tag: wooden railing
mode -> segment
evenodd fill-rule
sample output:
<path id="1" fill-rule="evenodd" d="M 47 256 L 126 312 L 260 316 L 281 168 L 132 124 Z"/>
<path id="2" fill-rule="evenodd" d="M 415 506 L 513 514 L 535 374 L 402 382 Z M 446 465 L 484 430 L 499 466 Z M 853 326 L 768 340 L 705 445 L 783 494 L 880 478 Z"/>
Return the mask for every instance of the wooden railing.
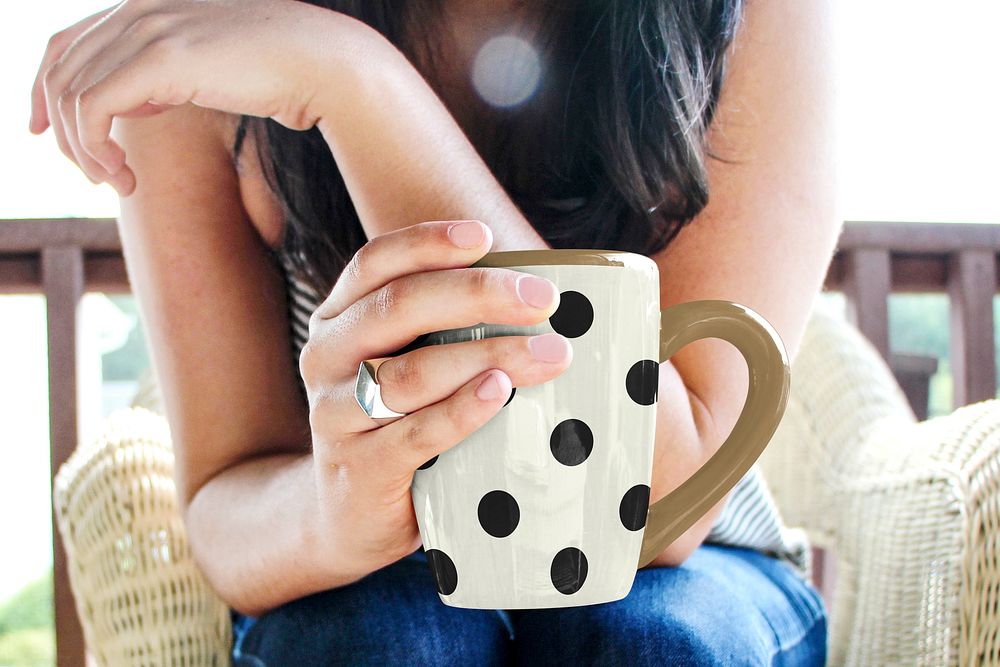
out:
<path id="1" fill-rule="evenodd" d="M 54 219 L 50 220 L 0 220 L 0 293 L 43 293 L 46 298 L 50 443 L 50 461 L 53 476 L 78 445 L 77 361 L 77 343 L 79 339 L 79 303 L 85 291 L 128 292 L 128 282 L 115 220 Z M 62 667 L 79 667 L 84 665 L 84 642 L 69 585 L 65 556 L 53 516 L 54 604 L 57 666 Z"/>
<path id="2" fill-rule="evenodd" d="M 920 416 L 927 415 L 926 380 L 937 361 L 897 354 L 889 348 L 887 299 L 891 292 L 948 292 L 951 305 L 951 364 L 954 376 L 954 406 L 995 396 L 996 379 L 992 298 L 998 290 L 998 254 L 1000 250 L 1000 225 L 847 223 L 827 277 L 827 287 L 845 292 L 851 318 L 890 362 Z M 79 306 L 82 295 L 89 291 L 128 293 L 128 279 L 114 219 L 39 219 L 35 220 L 0 220 L 0 293 L 42 293 L 46 298 L 49 373 L 50 456 L 53 475 L 77 446 L 78 431 L 76 362 L 79 336 Z M 84 665 L 84 644 L 68 582 L 65 557 L 57 530 L 53 527 L 55 616 L 58 666 L 64 667 Z"/>
<path id="3" fill-rule="evenodd" d="M 894 360 L 889 348 L 888 299 L 889 292 L 946 292 L 950 297 L 950 361 L 953 377 L 953 408 L 995 396 L 997 372 L 994 353 L 993 297 L 998 291 L 998 252 L 1000 248 L 1000 225 L 871 223 L 852 222 L 846 225 L 838 244 L 838 251 L 827 275 L 827 288 L 843 290 L 847 298 L 851 318 L 894 367 L 906 367 L 906 361 Z M 919 414 L 927 414 L 925 404 L 915 406 Z"/>

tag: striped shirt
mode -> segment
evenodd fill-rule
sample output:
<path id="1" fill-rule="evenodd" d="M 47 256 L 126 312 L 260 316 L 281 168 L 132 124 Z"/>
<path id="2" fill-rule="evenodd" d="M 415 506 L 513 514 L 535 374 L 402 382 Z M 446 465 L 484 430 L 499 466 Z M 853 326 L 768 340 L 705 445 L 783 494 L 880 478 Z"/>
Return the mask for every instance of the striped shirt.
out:
<path id="1" fill-rule="evenodd" d="M 758 466 L 754 465 L 734 488 L 726 505 L 714 524 L 705 542 L 750 548 L 788 560 L 804 575 L 808 570 L 809 556 L 808 542 L 803 531 L 785 526 Z M 296 270 L 286 252 L 277 251 L 276 256 L 285 279 L 292 354 L 296 370 L 299 356 L 308 336 L 309 317 L 324 298 L 296 275 Z M 305 389 L 300 377 L 299 387 L 304 397 Z"/>

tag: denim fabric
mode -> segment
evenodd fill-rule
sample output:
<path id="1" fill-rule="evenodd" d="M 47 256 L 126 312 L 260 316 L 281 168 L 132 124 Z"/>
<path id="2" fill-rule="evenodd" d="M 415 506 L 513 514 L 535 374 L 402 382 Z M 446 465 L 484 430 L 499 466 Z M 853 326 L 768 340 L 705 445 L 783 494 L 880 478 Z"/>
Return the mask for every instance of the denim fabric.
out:
<path id="1" fill-rule="evenodd" d="M 828 627 L 822 602 L 815 590 L 786 563 L 749 549 L 704 544 L 680 568 L 656 567 L 639 570 L 629 595 L 620 601 L 577 607 L 531 610 L 487 610 L 451 608 L 440 601 L 422 549 L 347 586 L 292 601 L 256 619 L 233 613 L 234 641 L 233 658 L 235 667 L 269 667 L 289 665 L 517 665 L 794 665 L 824 665 Z"/>

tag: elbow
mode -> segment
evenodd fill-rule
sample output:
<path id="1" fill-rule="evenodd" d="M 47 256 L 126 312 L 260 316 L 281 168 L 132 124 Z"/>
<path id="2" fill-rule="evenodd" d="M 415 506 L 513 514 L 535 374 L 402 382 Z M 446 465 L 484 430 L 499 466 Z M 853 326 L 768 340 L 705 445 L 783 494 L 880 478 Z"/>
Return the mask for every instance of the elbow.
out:
<path id="1" fill-rule="evenodd" d="M 197 518 L 197 502 L 191 506 L 195 509 L 186 513 L 184 520 L 187 531 L 190 554 L 193 562 L 205 584 L 227 607 L 247 616 L 258 616 L 267 611 L 248 597 L 249 587 L 236 581 L 232 576 L 227 576 L 224 554 L 216 553 L 204 532 L 197 529 L 200 524 Z"/>
<path id="2" fill-rule="evenodd" d="M 692 534 L 692 531 L 688 531 L 671 544 L 646 565 L 642 569 L 654 567 L 679 567 L 686 561 L 703 542 L 703 537 Z"/>
<path id="3" fill-rule="evenodd" d="M 644 567 L 679 567 L 703 544 L 728 499 L 728 495 L 697 521 L 684 533 L 668 546 Z"/>
<path id="4" fill-rule="evenodd" d="M 218 598 L 229 607 L 245 615 L 254 615 L 262 610 L 251 609 L 246 600 L 242 599 L 240 587 L 226 577 L 224 563 L 225 555 L 217 553 L 212 544 L 211 527 L 212 520 L 204 513 L 218 511 L 217 507 L 213 509 L 210 502 L 202 502 L 205 498 L 200 496 L 203 485 L 186 494 L 178 486 L 178 505 L 188 544 L 189 552 L 194 565 L 205 583 Z"/>

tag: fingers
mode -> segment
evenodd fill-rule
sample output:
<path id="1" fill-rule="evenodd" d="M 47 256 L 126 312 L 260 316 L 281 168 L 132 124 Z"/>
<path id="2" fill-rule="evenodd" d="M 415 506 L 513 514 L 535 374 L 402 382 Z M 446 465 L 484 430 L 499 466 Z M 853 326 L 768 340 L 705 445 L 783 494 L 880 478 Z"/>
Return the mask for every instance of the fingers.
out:
<path id="1" fill-rule="evenodd" d="M 120 174 L 125 166 L 125 153 L 118 144 L 110 139 L 110 118 L 105 135 L 94 134 L 91 122 L 94 111 L 84 97 L 93 94 L 92 87 L 132 60 L 149 45 L 138 40 L 122 38 L 109 43 L 103 50 L 80 63 L 81 67 L 74 77 L 67 83 L 60 78 L 62 72 L 73 72 L 78 64 L 68 60 L 64 70 L 53 69 L 51 94 L 56 96 L 60 118 L 67 141 L 73 151 L 78 165 L 91 180 L 97 182 L 108 181 L 121 193 L 129 181 L 135 181 L 130 172 Z M 82 58 L 77 53 L 80 49 L 74 49 L 66 55 L 76 60 Z M 102 26 L 111 23 L 109 18 Z"/>
<path id="2" fill-rule="evenodd" d="M 378 379 L 383 403 L 395 412 L 411 413 L 452 396 L 467 381 L 491 368 L 503 369 L 515 387 L 536 385 L 552 379 L 564 371 L 572 361 L 572 346 L 566 338 L 556 332 L 532 337 L 523 335 L 507 336 L 424 347 L 386 360 L 378 368 Z M 358 433 L 379 427 L 364 412 L 353 397 L 356 375 L 346 380 L 349 385 L 340 395 L 347 400 L 333 401 L 322 407 L 331 423 L 339 424 L 342 430 Z"/>
<path id="3" fill-rule="evenodd" d="M 310 336 L 300 356 L 300 371 L 308 388 L 348 374 L 361 360 L 387 356 L 426 333 L 473 326 L 481 322 L 529 327 L 550 317 L 558 307 L 559 295 L 554 283 L 546 279 L 506 268 L 469 267 L 409 274 L 395 280 L 354 302 L 334 320 L 317 320 L 315 313 L 310 321 Z"/>
<path id="4" fill-rule="evenodd" d="M 96 141 L 84 131 L 88 125 L 82 121 L 89 118 L 89 109 L 79 103 L 80 95 L 122 65 L 131 61 L 156 38 L 163 25 L 173 19 L 164 14 L 145 15 L 133 20 L 122 11 L 111 15 L 88 31 L 85 37 L 73 45 L 60 60 L 55 63 L 46 78 L 46 84 L 58 100 L 60 113 L 69 143 L 75 150 L 79 159 L 78 163 L 85 172 L 97 162 L 102 168 L 90 174 L 99 180 L 108 174 L 115 175 L 125 163 L 124 150 L 104 136 L 105 141 Z"/>
<path id="5" fill-rule="evenodd" d="M 75 162 L 93 183 L 108 181 L 123 195 L 130 193 L 134 186 L 134 175 L 125 165 L 125 153 L 111 137 L 112 120 L 115 115 L 148 115 L 156 112 L 157 102 L 183 103 L 187 98 L 174 102 L 178 89 L 171 81 L 169 67 L 177 60 L 170 56 L 175 52 L 164 37 L 176 22 L 176 17 L 166 12 L 149 12 L 136 16 L 134 12 L 112 11 L 103 14 L 53 60 L 41 78 L 47 116 L 62 152 Z"/>
<path id="6" fill-rule="evenodd" d="M 492 368 L 500 368 L 507 374 L 514 386 L 530 386 L 550 380 L 567 368 L 572 359 L 572 347 L 568 339 L 557 333 L 548 333 L 537 336 L 504 336 L 475 341 L 429 346 L 386 360 L 379 368 L 378 375 L 383 401 L 389 407 L 398 412 L 408 413 L 444 399 L 453 394 L 463 381 Z"/>
<path id="7" fill-rule="evenodd" d="M 64 117 L 70 115 L 72 108 L 76 111 L 74 122 L 81 141 L 85 142 L 90 152 L 112 162 L 124 164 L 124 152 L 110 137 L 113 117 L 141 107 L 148 102 L 176 104 L 184 104 L 191 97 L 171 82 L 179 80 L 170 73 L 170 48 L 160 46 L 163 42 L 155 41 L 139 51 L 129 60 L 114 68 L 92 85 L 81 91 L 75 91 L 68 96 Z M 97 165 L 100 170 L 107 173 L 103 166 Z M 131 190 L 120 193 L 126 196 Z"/>
<path id="8" fill-rule="evenodd" d="M 430 221 L 386 233 L 372 239 L 361 248 L 348 263 L 328 297 L 317 308 L 313 318 L 326 319 L 336 317 L 358 299 L 395 279 L 411 273 L 436 269 L 456 268 L 470 265 L 482 257 L 491 247 L 493 240 L 492 232 L 488 226 L 478 221 Z"/>
<path id="9" fill-rule="evenodd" d="M 80 166 L 86 171 L 94 168 L 95 161 L 100 166 L 91 174 L 99 180 L 108 180 L 123 196 L 131 193 L 135 183 L 134 173 L 125 164 L 125 151 L 110 137 L 113 115 L 126 116 L 130 112 L 147 113 L 151 105 L 145 100 L 131 109 L 125 101 L 118 111 L 102 112 L 100 97 L 115 94 L 105 89 L 123 69 L 141 67 L 143 62 L 149 62 L 150 56 L 143 53 L 151 48 L 164 21 L 171 20 L 160 15 L 147 15 L 135 21 L 122 38 L 115 40 L 84 63 L 78 74 L 64 91 L 60 99 L 60 114 L 66 126 L 67 137 L 81 158 Z"/>
<path id="10" fill-rule="evenodd" d="M 510 378 L 500 369 L 492 369 L 478 375 L 447 399 L 433 404 L 384 426 L 350 440 L 348 445 L 355 449 L 362 465 L 378 463 L 385 469 L 390 481 L 394 474 L 408 479 L 416 469 L 463 440 L 484 425 L 501 410 L 509 397 L 512 387 Z"/>
<path id="11" fill-rule="evenodd" d="M 47 122 L 51 125 L 61 151 L 80 168 L 92 183 L 108 181 L 120 191 L 122 183 L 132 180 L 129 175 L 115 176 L 124 160 L 124 153 L 118 147 L 118 164 L 111 168 L 103 165 L 82 147 L 77 130 L 77 118 L 80 111 L 78 102 L 79 92 L 107 73 L 108 69 L 130 56 L 138 47 L 135 40 L 122 37 L 122 27 L 128 20 L 120 5 L 95 15 L 84 30 L 50 63 L 41 79 Z"/>
<path id="12" fill-rule="evenodd" d="M 49 119 L 44 88 L 44 78 L 50 68 L 65 52 L 76 39 L 103 18 L 112 12 L 120 5 L 102 10 L 87 17 L 66 29 L 53 35 L 50 39 L 33 83 L 31 93 L 31 115 L 29 123 L 29 129 L 32 133 L 39 134 L 49 126 Z"/>

